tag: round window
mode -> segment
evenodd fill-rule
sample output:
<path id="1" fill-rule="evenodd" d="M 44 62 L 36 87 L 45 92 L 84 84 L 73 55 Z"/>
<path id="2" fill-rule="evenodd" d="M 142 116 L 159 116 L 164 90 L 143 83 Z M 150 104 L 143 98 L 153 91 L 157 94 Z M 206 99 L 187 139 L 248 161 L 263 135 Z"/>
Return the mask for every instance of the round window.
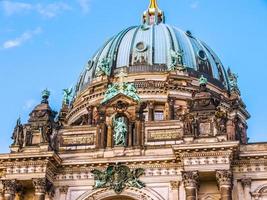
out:
<path id="1" fill-rule="evenodd" d="M 201 49 L 198 53 L 198 55 L 202 60 L 206 60 L 207 56 L 206 58 L 206 53 L 202 50 Z"/>
<path id="2" fill-rule="evenodd" d="M 142 52 L 147 50 L 147 45 L 143 42 L 139 42 L 136 44 L 136 48 L 138 52 L 139 51 Z"/>

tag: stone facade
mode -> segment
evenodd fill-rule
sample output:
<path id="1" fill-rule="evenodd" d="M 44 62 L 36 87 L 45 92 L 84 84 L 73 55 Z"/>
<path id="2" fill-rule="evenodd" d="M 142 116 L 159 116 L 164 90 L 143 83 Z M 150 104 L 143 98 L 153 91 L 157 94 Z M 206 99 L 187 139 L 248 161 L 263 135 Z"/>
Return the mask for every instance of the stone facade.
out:
<path id="1" fill-rule="evenodd" d="M 165 71 L 158 71 L 159 66 L 149 66 L 150 70 L 142 70 L 136 71 L 136 65 L 124 67 L 115 70 L 108 68 L 108 59 L 99 67 L 105 68 L 106 73 L 99 73 L 81 92 L 76 94 L 71 102 L 69 96 L 72 90 L 66 90 L 61 110 L 58 114 L 50 108 L 49 103 L 50 92 L 46 90 L 42 93 L 42 101 L 30 114 L 28 123 L 23 124 L 18 120 L 12 136 L 14 142 L 10 147 L 10 154 L 0 154 L 0 199 L 5 200 L 113 200 L 220 200 L 262 200 L 267 199 L 267 143 L 248 143 L 246 120 L 250 117 L 240 96 L 240 92 L 236 84 L 236 76 L 228 71 L 231 88 L 227 89 L 211 78 L 206 79 L 200 71 L 192 72 L 182 64 L 182 54 L 172 53 L 172 69 Z M 162 23 L 164 17 L 162 12 L 154 12 L 151 7 L 144 15 L 144 24 L 149 22 L 147 17 L 154 14 L 157 18 L 156 23 Z M 200 62 L 201 66 L 208 64 L 207 60 Z M 146 58 L 142 57 L 144 63 Z"/>

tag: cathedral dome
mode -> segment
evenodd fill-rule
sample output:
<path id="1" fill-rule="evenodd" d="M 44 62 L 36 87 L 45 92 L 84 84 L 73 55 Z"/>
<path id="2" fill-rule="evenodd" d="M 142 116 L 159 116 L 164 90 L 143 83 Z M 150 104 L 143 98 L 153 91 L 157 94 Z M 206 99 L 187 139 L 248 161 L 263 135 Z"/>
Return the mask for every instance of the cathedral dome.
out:
<path id="1" fill-rule="evenodd" d="M 98 76 L 103 75 L 112 76 L 117 69 L 127 67 L 129 73 L 151 72 L 166 71 L 170 71 L 177 66 L 186 69 L 189 75 L 198 78 L 202 75 L 206 77 L 208 81 L 224 89 L 229 89 L 228 83 L 229 83 L 227 74 L 220 60 L 210 47 L 196 37 L 189 31 L 183 31 L 173 26 L 164 23 L 164 15 L 162 11 L 158 9 L 158 15 L 155 9 L 149 9 L 147 15 L 151 12 L 155 15 L 155 12 L 158 16 L 151 21 L 151 16 L 146 17 L 146 11 L 143 18 L 144 22 L 141 26 L 132 26 L 121 31 L 106 42 L 103 46 L 89 61 L 78 82 L 76 89 L 76 93 L 80 92 Z"/>

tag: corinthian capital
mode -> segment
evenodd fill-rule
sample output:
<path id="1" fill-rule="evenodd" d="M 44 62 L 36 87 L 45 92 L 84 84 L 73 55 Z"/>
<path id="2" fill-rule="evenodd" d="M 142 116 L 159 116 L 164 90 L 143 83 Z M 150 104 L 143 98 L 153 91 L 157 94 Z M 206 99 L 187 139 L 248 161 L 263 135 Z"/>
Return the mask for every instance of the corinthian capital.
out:
<path id="1" fill-rule="evenodd" d="M 47 189 L 47 179 L 45 178 L 38 178 L 40 179 L 35 179 L 31 180 L 33 181 L 33 184 L 35 188 L 35 193 L 46 193 Z"/>
<path id="2" fill-rule="evenodd" d="M 223 187 L 223 186 L 227 187 L 231 187 L 232 185 L 232 172 L 229 170 L 218 170 L 216 173 L 216 177 L 219 187 Z"/>
<path id="3" fill-rule="evenodd" d="M 250 187 L 251 185 L 252 179 L 250 178 L 245 177 L 241 179 L 242 186 L 245 188 L 246 187 Z"/>
<path id="4" fill-rule="evenodd" d="M 190 171 L 188 172 L 183 172 L 182 176 L 184 185 L 186 186 L 184 187 L 192 187 L 197 188 L 199 184 L 199 175 L 198 171 Z"/>
<path id="5" fill-rule="evenodd" d="M 17 185 L 18 185 L 16 180 L 3 180 L 2 182 L 3 186 L 3 190 L 5 194 L 9 194 L 14 195 L 16 193 L 17 189 Z"/>

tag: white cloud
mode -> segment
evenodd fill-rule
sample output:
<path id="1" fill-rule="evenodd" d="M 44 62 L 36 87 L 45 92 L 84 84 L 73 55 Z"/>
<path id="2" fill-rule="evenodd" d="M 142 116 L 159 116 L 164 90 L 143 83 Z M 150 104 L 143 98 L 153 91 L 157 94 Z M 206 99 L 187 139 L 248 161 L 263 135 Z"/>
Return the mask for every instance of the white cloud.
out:
<path id="1" fill-rule="evenodd" d="M 91 0 L 77 0 L 83 12 L 84 13 L 88 13 L 90 8 L 90 4 Z"/>
<path id="2" fill-rule="evenodd" d="M 4 1 L 2 2 L 2 6 L 4 10 L 4 12 L 8 15 L 12 15 L 16 13 L 18 13 L 24 11 L 30 10 L 32 9 L 32 5 L 27 3 L 15 2 L 8 1 Z"/>
<path id="3" fill-rule="evenodd" d="M 71 8 L 68 4 L 61 2 L 52 3 L 48 4 L 42 4 L 40 3 L 36 4 L 24 3 L 12 1 L 8 1 L 6 0 L 2 2 L 2 6 L 4 13 L 8 16 L 9 16 L 20 13 L 32 11 L 36 12 L 42 16 L 49 18 L 52 18 L 64 11 L 71 10 Z"/>
<path id="4" fill-rule="evenodd" d="M 38 102 L 34 99 L 30 99 L 26 101 L 23 107 L 24 110 L 28 110 L 33 108 L 37 103 Z"/>
<path id="5" fill-rule="evenodd" d="M 198 8 L 199 4 L 199 1 L 195 1 L 191 3 L 190 6 L 193 10 L 194 9 Z"/>
<path id="6" fill-rule="evenodd" d="M 24 32 L 23 34 L 18 37 L 17 38 L 5 41 L 2 46 L 5 50 L 6 49 L 17 47 L 21 45 L 32 38 L 33 36 L 41 33 L 42 31 L 43 30 L 39 27 L 34 30 L 30 31 L 28 31 Z"/>

